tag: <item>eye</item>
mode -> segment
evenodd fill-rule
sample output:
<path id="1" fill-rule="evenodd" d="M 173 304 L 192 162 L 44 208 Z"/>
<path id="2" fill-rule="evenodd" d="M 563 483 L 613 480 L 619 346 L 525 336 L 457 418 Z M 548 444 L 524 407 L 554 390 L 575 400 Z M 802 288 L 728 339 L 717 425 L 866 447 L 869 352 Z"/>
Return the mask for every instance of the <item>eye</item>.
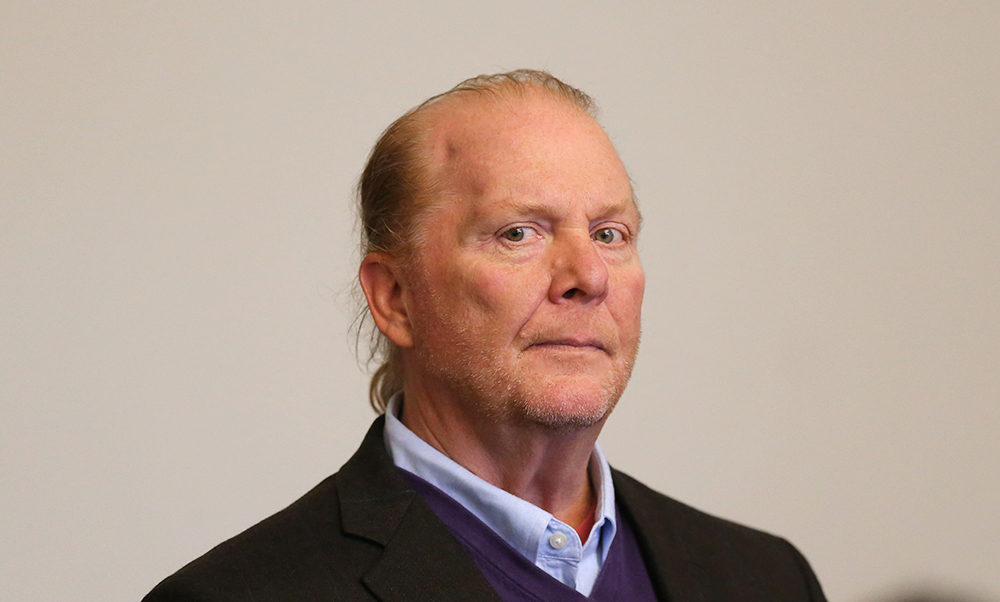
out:
<path id="1" fill-rule="evenodd" d="M 511 242 L 521 242 L 523 241 L 534 233 L 534 229 L 527 226 L 514 226 L 502 232 L 501 236 L 505 239 Z"/>
<path id="2" fill-rule="evenodd" d="M 620 242 L 624 239 L 624 235 L 618 228 L 606 227 L 596 230 L 591 237 L 596 241 L 606 244 L 612 244 Z"/>

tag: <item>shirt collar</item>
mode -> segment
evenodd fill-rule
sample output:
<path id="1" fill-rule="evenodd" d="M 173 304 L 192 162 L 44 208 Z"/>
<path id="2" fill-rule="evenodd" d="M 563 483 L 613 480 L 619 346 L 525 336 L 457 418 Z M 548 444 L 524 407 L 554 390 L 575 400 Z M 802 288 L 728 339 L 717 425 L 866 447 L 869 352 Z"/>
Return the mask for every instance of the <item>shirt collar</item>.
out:
<path id="1" fill-rule="evenodd" d="M 396 466 L 414 474 L 435 486 L 460 503 L 526 558 L 535 563 L 547 529 L 552 522 L 563 524 L 546 511 L 487 482 L 452 460 L 413 433 L 397 418 L 402 402 L 402 393 L 391 397 L 386 409 L 385 438 L 386 447 Z M 597 545 L 602 565 L 617 529 L 613 486 L 609 463 L 596 443 L 589 466 L 591 478 L 598 491 L 598 515 L 585 546 Z M 572 526 L 566 525 L 571 532 Z"/>

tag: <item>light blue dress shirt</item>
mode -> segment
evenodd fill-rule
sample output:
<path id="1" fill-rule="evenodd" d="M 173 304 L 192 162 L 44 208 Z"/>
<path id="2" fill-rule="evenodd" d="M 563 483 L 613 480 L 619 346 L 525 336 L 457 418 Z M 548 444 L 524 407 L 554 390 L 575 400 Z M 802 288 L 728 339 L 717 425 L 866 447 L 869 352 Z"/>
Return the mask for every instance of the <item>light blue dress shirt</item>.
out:
<path id="1" fill-rule="evenodd" d="M 545 572 L 588 597 L 606 558 L 617 529 L 613 486 L 609 466 L 599 446 L 595 445 L 589 468 L 592 482 L 598 489 L 598 516 L 586 542 L 582 542 L 573 527 L 555 518 L 550 513 L 487 482 L 452 460 L 410 431 L 398 418 L 402 395 L 396 395 L 389 402 L 386 409 L 385 440 L 387 449 L 395 465 L 416 475 L 440 489 L 464 506 L 517 551 Z"/>

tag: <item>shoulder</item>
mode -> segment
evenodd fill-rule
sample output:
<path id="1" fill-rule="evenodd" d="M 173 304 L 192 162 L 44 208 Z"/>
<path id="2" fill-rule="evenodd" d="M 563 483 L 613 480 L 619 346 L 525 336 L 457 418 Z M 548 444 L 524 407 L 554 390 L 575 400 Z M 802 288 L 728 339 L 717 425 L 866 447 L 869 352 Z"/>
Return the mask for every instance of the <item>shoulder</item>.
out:
<path id="1" fill-rule="evenodd" d="M 400 495 L 405 487 L 386 452 L 382 435 L 384 420 L 380 417 L 373 424 L 357 452 L 336 474 L 326 479 L 289 506 L 212 549 L 164 580 L 144 598 L 144 602 L 273 602 L 302 599 L 371 599 L 363 590 L 361 574 L 373 564 L 381 550 L 378 540 L 379 529 L 366 523 L 382 524 L 399 518 L 407 509 L 409 497 Z M 394 500 L 378 507 L 368 516 L 353 516 L 354 528 L 349 527 L 342 511 L 345 503 L 352 509 L 358 501 L 373 498 Z"/>
<path id="2" fill-rule="evenodd" d="M 398 475 L 384 448 L 381 417 L 373 424 L 359 449 L 338 473 L 326 479 L 289 506 L 212 549 L 164 580 L 145 597 L 143 602 L 227 602 L 246 601 L 261 602 L 324 599 L 370 599 L 363 589 L 361 577 L 382 551 L 384 525 L 401 520 L 413 495 L 405 495 L 405 484 Z M 345 517 L 345 507 L 353 512 Z"/>
<path id="3" fill-rule="evenodd" d="M 337 573 L 363 560 L 366 554 L 366 542 L 343 537 L 340 521 L 339 500 L 336 475 L 328 478 L 288 507 L 222 543 L 188 564 L 162 582 L 145 597 L 143 602 L 210 600 L 214 601 L 245 600 L 319 599 L 330 593 L 335 584 L 351 581 L 339 578 Z"/>
<path id="4" fill-rule="evenodd" d="M 762 599 L 825 600 L 815 575 L 802 554 L 788 541 L 778 536 L 709 514 L 655 491 L 626 474 L 613 470 L 614 485 L 623 517 L 629 521 L 646 556 L 655 562 L 668 561 L 692 575 L 692 581 L 704 584 L 704 588 L 743 592 L 750 591 L 769 592 Z"/>
<path id="5" fill-rule="evenodd" d="M 659 531 L 667 531 L 676 536 L 681 536 L 685 541 L 696 540 L 707 540 L 728 546 L 755 547 L 784 546 L 782 539 L 766 532 L 709 514 L 654 490 L 628 475 L 616 470 L 612 470 L 617 498 L 624 504 L 626 512 L 641 531 L 655 534 Z"/>

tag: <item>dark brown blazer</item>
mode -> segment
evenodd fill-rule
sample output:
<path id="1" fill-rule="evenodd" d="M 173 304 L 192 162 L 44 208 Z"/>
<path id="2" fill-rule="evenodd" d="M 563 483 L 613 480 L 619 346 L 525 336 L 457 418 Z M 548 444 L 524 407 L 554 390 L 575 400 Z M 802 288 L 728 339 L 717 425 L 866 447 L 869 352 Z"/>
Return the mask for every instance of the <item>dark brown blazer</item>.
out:
<path id="1" fill-rule="evenodd" d="M 218 546 L 163 581 L 144 598 L 144 602 L 290 602 L 306 601 L 457 602 L 500 602 L 498 596 L 449 531 L 400 476 L 386 450 L 383 437 L 384 418 L 378 418 L 356 454 L 339 471 L 285 509 Z M 775 602 L 826 601 L 807 560 L 786 540 L 705 514 L 651 490 L 625 474 L 613 470 L 616 499 L 622 516 L 632 524 L 659 599 L 671 602 Z"/>

